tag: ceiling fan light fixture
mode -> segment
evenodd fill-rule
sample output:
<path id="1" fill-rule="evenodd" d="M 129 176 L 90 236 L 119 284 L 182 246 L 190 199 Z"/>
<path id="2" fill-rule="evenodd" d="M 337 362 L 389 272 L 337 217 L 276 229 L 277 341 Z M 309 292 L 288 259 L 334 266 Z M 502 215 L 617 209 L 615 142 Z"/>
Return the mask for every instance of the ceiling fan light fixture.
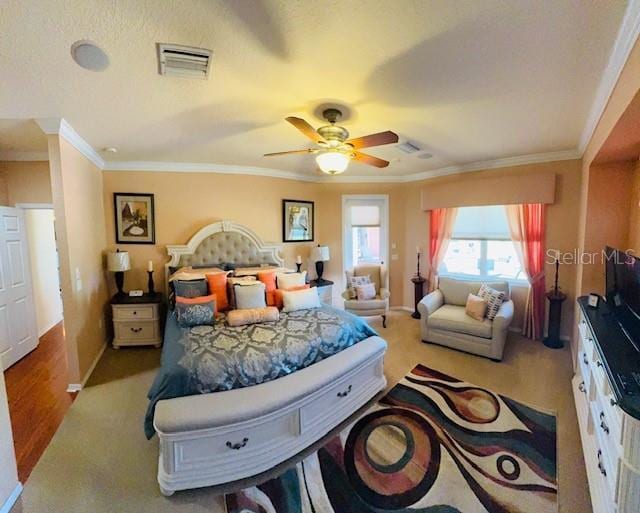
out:
<path id="1" fill-rule="evenodd" d="M 328 174 L 333 175 L 340 174 L 346 170 L 350 160 L 350 156 L 344 152 L 336 151 L 328 151 L 320 153 L 316 157 L 316 161 L 321 171 Z"/>

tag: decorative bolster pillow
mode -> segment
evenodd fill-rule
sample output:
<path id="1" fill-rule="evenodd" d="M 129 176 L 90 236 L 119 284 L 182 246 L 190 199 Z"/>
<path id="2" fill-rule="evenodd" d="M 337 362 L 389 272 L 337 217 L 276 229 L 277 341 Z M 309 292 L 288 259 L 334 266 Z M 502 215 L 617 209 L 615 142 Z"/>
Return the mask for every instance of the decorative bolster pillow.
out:
<path id="1" fill-rule="evenodd" d="M 229 326 L 234 327 L 263 322 L 274 322 L 279 320 L 279 312 L 277 308 L 273 307 L 266 307 L 260 308 L 238 310 L 233 310 L 227 313 L 227 322 Z"/>

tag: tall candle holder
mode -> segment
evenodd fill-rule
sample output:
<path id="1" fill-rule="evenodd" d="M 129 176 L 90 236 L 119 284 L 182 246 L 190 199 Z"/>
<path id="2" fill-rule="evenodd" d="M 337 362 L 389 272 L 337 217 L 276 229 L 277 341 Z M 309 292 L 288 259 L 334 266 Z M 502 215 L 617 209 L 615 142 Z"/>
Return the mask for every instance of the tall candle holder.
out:
<path id="1" fill-rule="evenodd" d="M 148 277 L 148 291 L 149 295 L 155 295 L 154 284 L 153 275 L 153 271 L 147 271 Z"/>
<path id="2" fill-rule="evenodd" d="M 418 303 L 422 300 L 424 292 L 424 284 L 426 280 L 420 273 L 420 261 L 421 253 L 418 248 L 417 253 L 417 268 L 415 276 L 411 280 L 414 285 L 414 311 L 411 316 L 416 319 L 420 319 L 421 315 L 418 309 Z"/>

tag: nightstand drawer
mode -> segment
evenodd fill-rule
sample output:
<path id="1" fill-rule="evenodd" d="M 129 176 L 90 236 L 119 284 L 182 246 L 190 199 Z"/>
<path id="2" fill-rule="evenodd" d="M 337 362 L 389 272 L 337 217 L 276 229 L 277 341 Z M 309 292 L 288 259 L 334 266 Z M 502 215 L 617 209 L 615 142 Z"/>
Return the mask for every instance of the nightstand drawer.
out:
<path id="1" fill-rule="evenodd" d="M 158 324 L 156 321 L 144 321 L 142 322 L 118 322 L 114 323 L 115 335 L 116 340 L 120 343 L 124 342 L 153 341 L 158 338 L 158 334 L 157 330 Z"/>
<path id="2" fill-rule="evenodd" d="M 145 320 L 157 319 L 157 305 L 113 305 L 113 316 L 114 320 L 136 320 L 140 319 Z"/>

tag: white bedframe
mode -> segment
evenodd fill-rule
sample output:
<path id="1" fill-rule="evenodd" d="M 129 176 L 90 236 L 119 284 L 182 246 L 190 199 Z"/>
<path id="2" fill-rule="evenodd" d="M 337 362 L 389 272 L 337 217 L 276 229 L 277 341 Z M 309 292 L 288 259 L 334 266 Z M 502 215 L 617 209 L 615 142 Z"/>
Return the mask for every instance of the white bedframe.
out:
<path id="1" fill-rule="evenodd" d="M 234 483 L 258 476 L 285 462 L 291 461 L 342 423 L 387 386 L 383 370 L 383 358 L 388 344 L 378 336 L 369 338 L 327 359 L 287 376 L 262 384 L 240 389 L 159 401 L 155 409 L 154 425 L 158 435 L 160 447 L 158 480 L 162 494 L 170 495 L 179 490 Z M 182 265 L 227 262 L 258 264 L 271 262 L 284 265 L 279 246 L 264 244 L 258 236 L 248 228 L 229 221 L 221 221 L 204 227 L 185 245 L 167 247 L 170 259 L 166 267 L 167 277 L 170 268 Z"/>

